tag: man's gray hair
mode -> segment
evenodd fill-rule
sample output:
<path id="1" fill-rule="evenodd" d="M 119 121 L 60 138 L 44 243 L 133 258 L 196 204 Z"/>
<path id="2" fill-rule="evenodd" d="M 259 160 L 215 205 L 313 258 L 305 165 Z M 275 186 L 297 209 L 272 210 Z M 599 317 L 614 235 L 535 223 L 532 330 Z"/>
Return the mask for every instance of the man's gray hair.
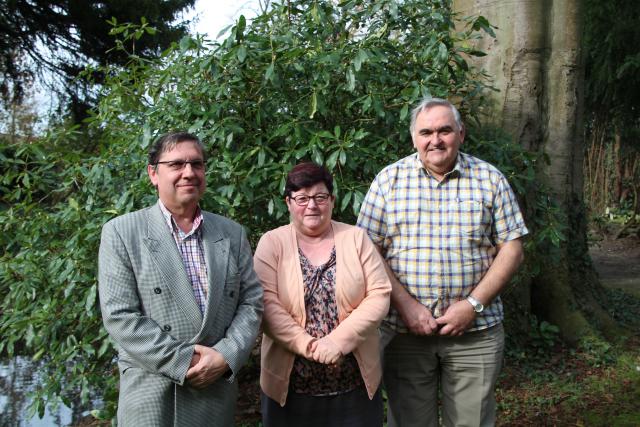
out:
<path id="1" fill-rule="evenodd" d="M 148 165 L 156 165 L 160 158 L 161 154 L 174 148 L 178 143 L 185 142 L 194 142 L 199 147 L 205 161 L 206 162 L 204 146 L 198 137 L 190 133 L 182 131 L 170 132 L 159 137 L 150 148 L 148 154 Z"/>
<path id="2" fill-rule="evenodd" d="M 459 131 L 463 129 L 463 124 L 460 113 L 457 109 L 452 103 L 447 100 L 439 98 L 426 97 L 421 101 L 419 105 L 414 108 L 411 113 L 410 132 L 412 139 L 414 134 L 417 117 L 421 112 L 426 111 L 434 107 L 439 106 L 448 107 L 452 112 Z"/>

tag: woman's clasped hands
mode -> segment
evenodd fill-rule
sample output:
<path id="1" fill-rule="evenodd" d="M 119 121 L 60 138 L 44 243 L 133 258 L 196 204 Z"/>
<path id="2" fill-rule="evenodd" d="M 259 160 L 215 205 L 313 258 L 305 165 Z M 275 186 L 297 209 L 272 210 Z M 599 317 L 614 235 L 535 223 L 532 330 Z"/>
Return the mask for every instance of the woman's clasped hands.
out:
<path id="1" fill-rule="evenodd" d="M 316 362 L 329 365 L 334 365 L 339 363 L 343 355 L 337 345 L 327 336 L 318 339 L 314 339 L 309 345 L 308 349 L 311 356 L 310 359 Z"/>

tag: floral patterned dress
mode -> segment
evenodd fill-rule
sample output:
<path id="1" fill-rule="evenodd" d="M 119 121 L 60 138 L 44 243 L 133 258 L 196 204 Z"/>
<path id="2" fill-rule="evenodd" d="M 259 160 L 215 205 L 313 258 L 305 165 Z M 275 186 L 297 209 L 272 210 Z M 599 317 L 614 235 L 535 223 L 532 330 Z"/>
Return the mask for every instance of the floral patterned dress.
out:
<path id="1" fill-rule="evenodd" d="M 305 330 L 314 338 L 321 338 L 328 334 L 339 325 L 335 286 L 336 255 L 334 246 L 331 253 L 330 258 L 325 264 L 318 266 L 313 266 L 300 249 L 298 249 L 304 284 L 304 293 L 306 316 Z M 327 365 L 308 360 L 302 357 L 296 357 L 290 379 L 290 386 L 293 392 L 315 396 L 328 396 L 346 393 L 364 385 L 357 362 L 352 352 L 342 358 L 337 365 Z"/>

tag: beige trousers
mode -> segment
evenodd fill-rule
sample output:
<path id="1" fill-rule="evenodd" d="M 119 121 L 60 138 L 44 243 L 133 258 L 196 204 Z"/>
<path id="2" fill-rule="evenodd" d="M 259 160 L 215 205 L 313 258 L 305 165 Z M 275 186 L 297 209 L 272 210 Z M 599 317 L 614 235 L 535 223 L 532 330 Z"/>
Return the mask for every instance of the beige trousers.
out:
<path id="1" fill-rule="evenodd" d="M 458 337 L 420 336 L 409 334 L 395 334 L 383 326 L 382 337 L 390 340 L 384 351 L 384 384 L 388 399 L 388 427 L 438 427 L 441 421 L 443 426 L 469 426 L 482 427 L 495 425 L 496 406 L 494 388 L 502 366 L 504 343 L 504 331 L 501 324 L 481 331 L 470 332 Z M 439 396 L 441 400 L 441 418 L 438 413 L 438 400 Z"/>

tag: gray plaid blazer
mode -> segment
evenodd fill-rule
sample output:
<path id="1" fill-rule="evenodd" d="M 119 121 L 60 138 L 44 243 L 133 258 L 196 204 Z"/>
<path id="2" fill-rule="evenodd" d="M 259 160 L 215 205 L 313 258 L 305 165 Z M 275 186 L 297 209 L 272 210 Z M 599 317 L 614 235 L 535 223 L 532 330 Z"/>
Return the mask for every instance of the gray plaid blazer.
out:
<path id="1" fill-rule="evenodd" d="M 262 288 L 253 269 L 251 250 L 242 227 L 233 221 L 204 211 L 203 240 L 209 279 L 209 290 L 206 310 L 203 317 L 198 307 L 179 251 L 158 205 L 118 217 L 105 224 L 102 231 L 99 255 L 99 294 L 104 325 L 118 348 L 120 381 L 118 420 L 119 426 L 233 426 L 237 392 L 235 375 L 247 359 L 255 343 L 262 316 Z M 231 369 L 231 376 L 220 379 L 205 389 L 196 389 L 185 383 L 185 376 L 191 360 L 195 344 L 207 345 L 221 352 Z"/>

